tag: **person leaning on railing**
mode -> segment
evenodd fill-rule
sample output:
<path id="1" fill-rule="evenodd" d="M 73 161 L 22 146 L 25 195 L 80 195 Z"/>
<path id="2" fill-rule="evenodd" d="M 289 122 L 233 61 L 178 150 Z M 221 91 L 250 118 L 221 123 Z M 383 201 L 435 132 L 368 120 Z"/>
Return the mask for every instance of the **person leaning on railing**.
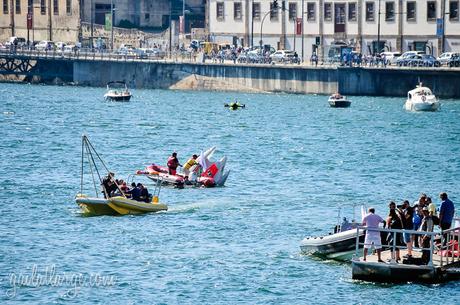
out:
<path id="1" fill-rule="evenodd" d="M 419 243 L 423 249 L 422 252 L 422 259 L 423 263 L 428 264 L 428 263 L 430 259 L 430 246 L 431 236 L 427 234 L 423 235 L 421 235 L 420 238 Z M 429 211 L 428 207 L 424 207 L 422 210 L 424 216 L 419 231 L 428 232 L 433 232 L 434 225 L 432 217 L 429 212 Z"/>

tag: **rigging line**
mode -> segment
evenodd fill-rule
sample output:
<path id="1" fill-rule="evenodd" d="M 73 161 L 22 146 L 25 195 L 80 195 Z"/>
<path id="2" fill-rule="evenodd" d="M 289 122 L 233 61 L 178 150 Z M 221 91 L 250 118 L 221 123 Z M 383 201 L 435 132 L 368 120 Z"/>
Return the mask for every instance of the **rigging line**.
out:
<path id="1" fill-rule="evenodd" d="M 110 171 L 103 160 L 102 159 L 95 149 L 92 144 L 86 136 L 86 140 L 89 145 L 96 155 L 104 167 L 107 171 L 107 172 L 111 172 Z"/>
<path id="2" fill-rule="evenodd" d="M 92 153 L 92 149 L 94 152 L 94 147 L 90 146 L 88 146 L 88 151 L 90 158 L 91 156 L 92 163 L 93 163 L 97 174 L 100 182 L 102 185 L 102 181 L 103 182 L 97 166 Z M 91 144 L 87 138 L 86 142 L 87 144 Z M 107 168 L 106 167 L 108 173 L 109 172 Z M 95 153 L 97 154 L 96 151 Z"/>
<path id="3" fill-rule="evenodd" d="M 92 163 L 90 157 L 89 149 L 87 145 L 84 147 L 86 147 L 88 160 L 90 170 L 93 183 L 96 195 L 96 197 L 100 197 L 99 196 L 97 188 L 96 183 L 94 176 L 94 173 L 92 167 Z M 97 167 L 94 164 L 95 168 Z"/>
<path id="4" fill-rule="evenodd" d="M 83 169 L 84 163 L 84 141 L 85 135 L 82 136 L 82 140 L 81 157 L 81 187 L 80 194 L 83 194 L 83 183 L 84 167 Z"/>
<path id="5" fill-rule="evenodd" d="M 96 171 L 98 175 L 100 182 L 104 189 L 106 194 L 107 194 L 107 198 L 109 197 L 108 194 L 109 195 L 103 184 L 103 181 L 101 177 L 92 153 L 93 151 L 108 173 L 110 173 L 110 171 L 106 165 L 93 146 L 87 137 L 86 138 L 86 143 L 89 144 L 90 149 L 89 152 L 95 166 Z M 109 176 L 107 177 L 114 183 L 121 194 L 126 198 L 126 196 L 114 178 L 115 177 Z"/>

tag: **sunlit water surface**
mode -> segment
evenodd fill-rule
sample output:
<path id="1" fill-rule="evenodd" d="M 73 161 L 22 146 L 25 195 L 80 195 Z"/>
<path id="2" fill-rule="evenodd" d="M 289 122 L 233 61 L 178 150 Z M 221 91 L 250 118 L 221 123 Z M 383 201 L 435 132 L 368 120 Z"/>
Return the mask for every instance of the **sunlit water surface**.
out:
<path id="1" fill-rule="evenodd" d="M 306 235 L 326 234 L 335 225 L 338 207 L 355 203 L 375 206 L 378 214 L 385 215 L 388 200 L 416 199 L 420 192 L 426 192 L 438 202 L 437 193 L 447 191 L 459 208 L 460 100 L 444 100 L 441 111 L 434 113 L 411 113 L 403 110 L 404 98 L 353 97 L 350 109 L 329 109 L 326 96 L 274 94 L 251 94 L 149 90 L 133 90 L 134 97 L 130 103 L 112 103 L 103 100 L 104 88 L 64 87 L 0 84 L 1 177 L 0 274 L 1 300 L 20 304 L 33 303 L 126 304 L 151 303 L 180 304 L 303 304 L 318 303 L 409 304 L 418 303 L 459 304 L 459 283 L 453 282 L 440 285 L 385 285 L 352 281 L 350 265 L 318 260 L 300 253 L 299 242 Z M 80 162 L 81 136 L 84 132 L 89 136 L 99 153 L 119 177 L 124 177 L 151 162 L 165 163 L 168 155 L 175 150 L 183 163 L 192 153 L 217 145 L 216 159 L 226 155 L 231 173 L 225 187 L 212 189 L 162 189 L 161 200 L 169 205 L 168 212 L 138 216 L 112 217 L 82 217 L 73 199 L 80 187 Z M 229 111 L 222 105 L 236 98 L 247 106 L 243 111 Z M 42 279 L 50 272 L 69 281 L 54 283 Z M 114 279 L 113 283 L 88 282 L 96 274 Z M 80 285 L 70 279 L 79 275 L 83 279 Z M 35 270 L 35 278 L 41 278 L 44 282 L 30 282 Z"/>

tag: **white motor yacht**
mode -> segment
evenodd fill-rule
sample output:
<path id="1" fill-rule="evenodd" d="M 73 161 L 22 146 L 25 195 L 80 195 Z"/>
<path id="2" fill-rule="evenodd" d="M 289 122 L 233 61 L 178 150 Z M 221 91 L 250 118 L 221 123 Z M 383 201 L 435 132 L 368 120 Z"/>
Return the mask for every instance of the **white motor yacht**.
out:
<path id="1" fill-rule="evenodd" d="M 104 96 L 106 100 L 119 101 L 129 101 L 132 96 L 125 82 L 123 81 L 113 81 L 108 83 L 107 84 L 107 91 L 105 95 Z"/>
<path id="2" fill-rule="evenodd" d="M 334 93 L 336 94 L 331 95 L 328 100 L 330 106 L 334 108 L 345 108 L 350 106 L 351 104 L 351 103 L 347 98 L 346 96 L 342 96 L 342 95 L 338 93 Z"/>
<path id="3" fill-rule="evenodd" d="M 428 87 L 423 87 L 421 82 L 415 89 L 409 91 L 407 97 L 406 104 L 405 102 L 404 108 L 409 111 L 437 111 L 440 107 L 440 102 Z"/>

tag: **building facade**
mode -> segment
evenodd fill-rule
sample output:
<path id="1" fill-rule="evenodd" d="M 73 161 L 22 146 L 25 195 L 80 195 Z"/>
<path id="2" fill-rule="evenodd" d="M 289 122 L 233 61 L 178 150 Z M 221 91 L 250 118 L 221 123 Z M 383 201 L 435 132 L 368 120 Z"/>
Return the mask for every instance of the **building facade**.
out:
<path id="1" fill-rule="evenodd" d="M 30 41 L 50 40 L 61 41 L 77 41 L 80 30 L 80 9 L 79 0 L 0 0 L 2 6 L 0 14 L 0 41 L 4 42 L 11 36 L 22 37 Z"/>
<path id="2" fill-rule="evenodd" d="M 150 30 L 166 30 L 170 24 L 179 24 L 180 16 L 185 16 L 183 29 L 189 34 L 192 27 L 205 27 L 205 0 L 139 0 L 135 1 L 125 0 L 0 0 L 1 5 L 0 18 L 0 42 L 6 42 L 10 36 L 22 37 L 29 41 L 36 41 L 45 40 L 71 42 L 91 40 L 91 36 L 101 35 L 94 32 L 94 25 L 106 25 L 106 19 L 110 17 L 111 8 L 113 4 L 113 24 L 117 27 Z"/>
<path id="3" fill-rule="evenodd" d="M 278 49 L 294 49 L 306 59 L 314 52 L 327 56 L 329 48 L 335 45 L 347 45 L 364 54 L 374 54 L 377 50 L 386 51 L 396 51 L 419 50 L 435 55 L 449 51 L 460 51 L 460 37 L 459 0 L 313 0 L 278 1 L 278 9 L 274 9 L 273 1 L 265 0 L 211 0 L 207 3 L 210 39 L 219 42 L 236 42 L 240 45 L 245 46 L 268 44 Z"/>

